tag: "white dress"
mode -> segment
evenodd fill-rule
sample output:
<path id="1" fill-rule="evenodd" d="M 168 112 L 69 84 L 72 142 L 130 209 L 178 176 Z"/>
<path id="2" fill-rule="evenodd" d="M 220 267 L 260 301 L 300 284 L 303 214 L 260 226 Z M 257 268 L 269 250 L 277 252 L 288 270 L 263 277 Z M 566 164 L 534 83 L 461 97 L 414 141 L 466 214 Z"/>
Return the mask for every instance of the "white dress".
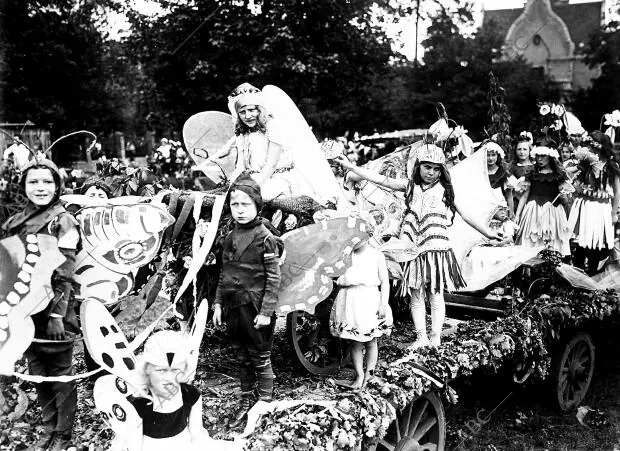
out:
<path id="1" fill-rule="evenodd" d="M 281 146 L 282 150 L 273 174 L 261 187 L 263 199 L 267 201 L 280 196 L 286 197 L 306 195 L 316 199 L 317 197 L 307 180 L 295 165 L 293 157 L 280 124 L 277 120 L 272 119 L 267 122 L 265 133 L 257 131 L 237 136 L 235 142 L 237 149 L 237 155 L 236 173 L 239 174 L 244 171 L 248 171 L 253 174 L 261 172 L 268 160 L 269 144 L 273 143 Z"/>
<path id="2" fill-rule="evenodd" d="M 362 253 L 352 253 L 352 266 L 336 281 L 340 288 L 332 309 L 330 319 L 330 332 L 335 336 L 360 342 L 367 342 L 383 335 L 389 335 L 393 324 L 392 313 L 388 304 L 385 318 L 380 319 L 377 314 L 381 301 L 379 270 L 380 259 L 384 259 L 383 253 L 373 248 L 367 247 Z"/>

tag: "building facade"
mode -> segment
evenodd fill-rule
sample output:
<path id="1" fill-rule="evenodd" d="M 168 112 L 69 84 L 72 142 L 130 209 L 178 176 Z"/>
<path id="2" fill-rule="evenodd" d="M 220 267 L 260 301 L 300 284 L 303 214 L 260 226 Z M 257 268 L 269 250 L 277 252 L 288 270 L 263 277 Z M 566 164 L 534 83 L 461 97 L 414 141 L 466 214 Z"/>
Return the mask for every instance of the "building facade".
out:
<path id="1" fill-rule="evenodd" d="M 600 28 L 603 22 L 604 6 L 602 1 L 589 3 L 569 4 L 567 0 L 528 0 L 523 8 L 484 11 L 483 27 L 493 24 L 505 36 L 503 52 L 505 58 L 513 58 L 521 56 L 538 70 L 550 76 L 567 94 L 577 89 L 589 87 L 593 78 L 599 75 L 598 70 L 589 68 L 583 61 L 583 51 L 592 33 Z"/>

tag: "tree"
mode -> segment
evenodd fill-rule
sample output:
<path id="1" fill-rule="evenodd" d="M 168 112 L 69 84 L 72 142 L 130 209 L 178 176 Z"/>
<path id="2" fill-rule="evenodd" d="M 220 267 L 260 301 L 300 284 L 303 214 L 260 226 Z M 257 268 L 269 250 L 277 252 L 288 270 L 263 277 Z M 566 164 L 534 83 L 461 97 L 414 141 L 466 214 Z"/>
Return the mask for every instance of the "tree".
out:
<path id="1" fill-rule="evenodd" d="M 573 106 L 577 115 L 588 130 L 597 129 L 601 126 L 600 121 L 604 114 L 609 113 L 616 109 L 620 109 L 620 88 L 617 83 L 620 78 L 620 22 L 612 22 L 593 33 L 584 51 L 586 63 L 592 68 L 598 67 L 600 71 L 600 76 L 593 80 L 591 87 L 576 93 L 573 100 Z"/>
<path id="2" fill-rule="evenodd" d="M 104 12 L 102 6 L 117 7 L 114 0 L 100 2 L 69 0 L 25 0 L 4 2 L 3 49 L 5 53 L 4 102 L 5 120 L 12 122 L 25 122 L 29 120 L 42 127 L 51 126 L 55 137 L 80 129 L 87 129 L 99 132 L 104 128 L 121 126 L 123 122 L 116 113 L 116 106 L 107 91 L 109 77 L 104 62 L 106 48 L 101 26 Z M 61 161 L 77 158 L 77 146 L 66 143 L 57 150 Z"/>
<path id="3" fill-rule="evenodd" d="M 296 102 L 315 130 L 324 133 L 340 133 L 349 128 L 369 130 L 376 125 L 378 107 L 373 102 L 373 84 L 389 71 L 388 64 L 393 55 L 388 37 L 371 18 L 369 0 L 331 1 L 298 0 L 273 0 L 260 2 L 260 10 L 250 11 L 248 3 L 231 0 L 171 3 L 161 0 L 166 13 L 153 20 L 133 12 L 130 17 L 134 31 L 126 43 L 128 50 L 143 69 L 146 77 L 139 113 L 143 117 L 148 118 L 150 127 L 161 132 L 177 131 L 191 114 L 208 109 L 225 110 L 227 93 L 245 80 L 256 85 L 274 84 L 285 90 Z"/>
<path id="4" fill-rule="evenodd" d="M 422 65 L 412 67 L 408 83 L 412 108 L 411 115 L 427 126 L 436 120 L 435 104 L 440 101 L 445 105 L 449 116 L 468 129 L 475 139 L 479 140 L 488 137 L 484 131 L 488 120 L 489 102 L 487 97 L 490 81 L 488 74 L 492 71 L 505 91 L 505 102 L 509 107 L 512 119 L 511 127 L 514 132 L 529 129 L 530 119 L 535 113 L 537 99 L 554 100 L 558 98 L 559 92 L 548 79 L 533 76 L 532 67 L 522 59 L 509 60 L 502 57 L 503 37 L 492 22 L 471 35 L 465 34 L 464 29 L 473 28 L 473 17 L 471 4 L 459 4 L 451 9 L 442 4 L 432 18 L 432 24 L 429 28 L 427 39 L 421 42 L 425 49 Z"/>

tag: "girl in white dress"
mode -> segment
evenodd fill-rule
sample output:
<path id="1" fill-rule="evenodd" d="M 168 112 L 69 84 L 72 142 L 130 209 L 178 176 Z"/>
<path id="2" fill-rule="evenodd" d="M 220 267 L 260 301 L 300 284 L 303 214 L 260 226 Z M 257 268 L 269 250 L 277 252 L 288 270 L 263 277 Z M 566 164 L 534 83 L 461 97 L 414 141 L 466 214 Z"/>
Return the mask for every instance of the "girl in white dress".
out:
<path id="1" fill-rule="evenodd" d="M 333 306 L 330 319 L 330 329 L 332 334 L 341 338 L 351 340 L 351 353 L 356 375 L 352 388 L 357 389 L 363 387 L 373 376 L 378 357 L 378 337 L 390 334 L 393 323 L 391 310 L 388 303 L 389 295 L 389 281 L 388 272 L 384 255 L 378 250 L 370 246 L 367 240 L 362 240 L 352 254 L 352 265 L 337 281 L 339 291 Z M 365 358 L 366 367 L 364 371 L 364 348 L 366 352 Z"/>

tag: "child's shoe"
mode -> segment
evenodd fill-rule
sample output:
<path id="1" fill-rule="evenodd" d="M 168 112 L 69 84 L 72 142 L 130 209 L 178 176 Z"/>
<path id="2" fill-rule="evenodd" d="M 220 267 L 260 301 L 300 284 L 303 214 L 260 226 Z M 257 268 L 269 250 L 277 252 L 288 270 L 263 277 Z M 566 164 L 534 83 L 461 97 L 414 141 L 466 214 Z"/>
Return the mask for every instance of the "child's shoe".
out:
<path id="1" fill-rule="evenodd" d="M 231 428 L 235 428 L 243 424 L 247 419 L 247 415 L 249 411 L 254 405 L 253 398 L 245 396 L 241 398 L 238 410 L 233 417 L 229 420 L 228 425 Z"/>

